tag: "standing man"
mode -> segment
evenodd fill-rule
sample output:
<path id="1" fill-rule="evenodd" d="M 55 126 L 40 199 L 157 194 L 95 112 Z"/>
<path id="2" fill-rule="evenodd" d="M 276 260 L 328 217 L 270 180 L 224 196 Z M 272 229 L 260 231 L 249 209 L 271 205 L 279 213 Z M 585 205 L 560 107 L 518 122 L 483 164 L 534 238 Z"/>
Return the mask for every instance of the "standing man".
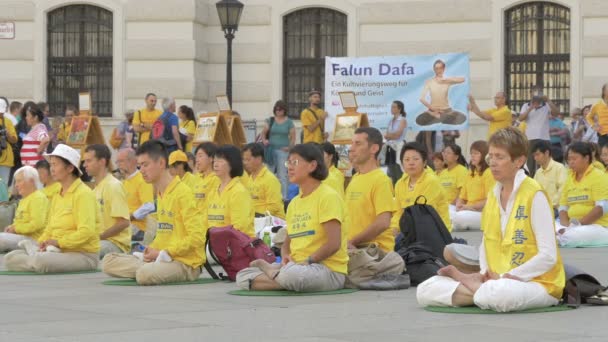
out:
<path id="1" fill-rule="evenodd" d="M 392 181 L 378 166 L 377 158 L 382 146 L 383 137 L 380 131 L 371 127 L 363 127 L 357 129 L 352 139 L 352 144 L 349 155 L 357 172 L 346 189 L 345 200 L 349 216 L 348 235 L 348 248 L 351 249 L 374 242 L 383 250 L 387 252 L 394 250 L 395 241 L 390 226 L 392 216 L 396 209 Z"/>
<path id="2" fill-rule="evenodd" d="M 552 151 L 551 144 L 545 141 L 541 141 L 535 145 L 531 146 L 533 156 L 536 162 L 540 167 L 535 174 L 534 178 L 546 192 L 554 210 L 554 216 L 558 215 L 559 202 L 563 188 L 567 180 L 567 175 L 568 173 L 565 166 L 552 158 Z"/>
<path id="3" fill-rule="evenodd" d="M 591 111 L 587 114 L 586 119 L 589 124 L 589 126 L 596 130 L 599 136 L 598 141 L 600 148 L 608 144 L 608 83 L 602 86 L 602 95 L 600 100 L 596 104 L 592 106 Z"/>
<path id="4" fill-rule="evenodd" d="M 325 131 L 324 124 L 327 114 L 323 109 L 319 107 L 321 100 L 321 93 L 317 90 L 312 90 L 309 94 L 309 107 L 305 109 L 301 112 L 301 121 L 303 128 L 303 134 L 302 143 L 315 142 L 313 143 L 321 144 L 327 139 L 328 135 Z"/>
<path id="5" fill-rule="evenodd" d="M 154 132 L 152 137 L 163 142 L 167 146 L 167 150 L 169 154 L 177 150 L 183 150 L 180 137 L 179 128 L 179 120 L 178 116 L 174 114 L 176 109 L 175 99 L 171 98 L 163 98 L 162 102 L 163 114 L 157 119 L 163 123 L 164 129 L 161 136 L 154 136 L 154 134 L 158 134 L 160 132 Z"/>
<path id="6" fill-rule="evenodd" d="M 135 151 L 130 148 L 126 148 L 119 151 L 116 161 L 118 168 L 123 176 L 123 184 L 127 199 L 127 203 L 131 222 L 135 238 L 133 240 L 153 241 L 154 231 L 147 231 L 146 219 L 149 214 L 155 211 L 153 187 L 151 184 L 145 182 L 142 175 L 137 168 L 137 161 Z"/>
<path id="7" fill-rule="evenodd" d="M 106 254 L 115 252 L 120 253 L 126 253 L 130 251 L 131 235 L 129 229 L 130 224 L 129 219 L 129 212 L 126 195 L 122 184 L 109 171 L 109 166 L 111 158 L 111 153 L 107 145 L 97 144 L 86 146 L 84 157 L 84 165 L 88 174 L 95 179 L 95 187 L 94 191 L 98 204 L 98 209 L 101 213 L 100 254 L 100 258 L 103 258 Z"/>
<path id="8" fill-rule="evenodd" d="M 552 112 L 550 116 L 550 141 L 552 146 L 554 159 L 559 162 L 563 162 L 564 149 L 567 143 L 566 141 L 569 132 L 564 122 L 556 115 Z"/>
<path id="9" fill-rule="evenodd" d="M 253 203 L 256 217 L 261 216 L 266 216 L 267 211 L 272 215 L 284 219 L 285 217 L 284 203 L 282 199 L 281 184 L 276 176 L 268 170 L 264 163 L 264 146 L 260 143 L 251 143 L 243 146 L 243 163 L 248 175 L 242 176 L 249 178 L 246 186 L 250 193 Z"/>
<path id="10" fill-rule="evenodd" d="M 504 92 L 498 91 L 494 97 L 495 108 L 484 111 L 480 110 L 472 95 L 469 95 L 470 110 L 482 119 L 489 122 L 488 135 L 488 139 L 495 132 L 500 129 L 511 126 L 512 122 L 512 115 L 511 111 L 506 104 L 506 96 Z"/>
<path id="11" fill-rule="evenodd" d="M 549 122 L 551 112 L 555 115 L 559 115 L 559 108 L 544 95 L 543 95 L 541 87 L 533 86 L 530 93 L 531 98 L 530 102 L 526 103 L 522 106 L 518 120 L 526 123 L 526 135 L 529 141 L 529 145 L 533 146 L 540 141 L 550 141 L 550 127 Z M 527 163 L 528 169 L 531 177 L 534 176 L 537 166 L 533 158 L 533 154 L 529 151 Z"/>
<path id="12" fill-rule="evenodd" d="M 11 169 L 14 165 L 14 158 L 13 149 L 11 145 L 17 143 L 17 135 L 15 129 L 11 120 L 4 116 L 8 109 L 8 102 L 5 98 L 0 98 L 0 181 L 4 183 L 8 188 L 9 184 L 9 180 Z"/>
<path id="13" fill-rule="evenodd" d="M 146 107 L 135 112 L 133 120 L 133 127 L 135 132 L 138 133 L 138 137 L 137 142 L 138 146 L 150 139 L 150 134 L 153 124 L 156 120 L 162 113 L 160 110 L 155 109 L 157 101 L 157 96 L 152 93 L 148 93 L 145 98 Z"/>

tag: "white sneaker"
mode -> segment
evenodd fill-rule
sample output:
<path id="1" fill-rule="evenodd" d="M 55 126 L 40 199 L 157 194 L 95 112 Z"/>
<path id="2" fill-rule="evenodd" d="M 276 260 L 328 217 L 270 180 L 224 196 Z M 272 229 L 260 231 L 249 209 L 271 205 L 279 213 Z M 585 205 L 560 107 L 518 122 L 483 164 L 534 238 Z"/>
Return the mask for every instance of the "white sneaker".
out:
<path id="1" fill-rule="evenodd" d="M 23 240 L 18 243 L 18 247 L 25 250 L 28 255 L 31 256 L 35 255 L 38 251 L 39 248 L 37 243 L 31 240 L 27 239 Z"/>

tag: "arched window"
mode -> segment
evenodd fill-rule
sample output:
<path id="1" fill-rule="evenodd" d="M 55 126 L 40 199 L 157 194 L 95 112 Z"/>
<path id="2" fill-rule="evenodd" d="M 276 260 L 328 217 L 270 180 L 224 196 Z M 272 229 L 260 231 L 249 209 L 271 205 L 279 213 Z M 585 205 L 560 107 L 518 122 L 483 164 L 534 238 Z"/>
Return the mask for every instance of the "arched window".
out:
<path id="1" fill-rule="evenodd" d="M 284 44 L 283 63 L 283 99 L 288 103 L 290 116 L 299 118 L 300 112 L 308 106 L 308 92 L 313 89 L 324 91 L 325 71 L 325 56 L 337 57 L 345 56 L 347 52 L 347 15 L 327 8 L 308 8 L 288 14 L 283 19 Z"/>
<path id="2" fill-rule="evenodd" d="M 519 111 L 522 105 L 530 100 L 530 88 L 535 85 L 542 86 L 544 95 L 548 96 L 559 108 L 562 113 L 569 113 L 570 83 L 570 12 L 568 8 L 554 3 L 546 2 L 529 2 L 509 9 L 505 14 L 505 86 L 512 110 Z"/>
<path id="3" fill-rule="evenodd" d="M 71 104 L 78 106 L 78 93 L 82 91 L 91 91 L 93 113 L 102 116 L 112 116 L 112 93 L 113 79 L 112 66 L 113 44 L 113 19 L 112 12 L 99 7 L 88 5 L 70 5 L 49 11 L 47 29 L 48 33 L 47 88 L 47 98 L 52 113 L 63 115 L 66 105 Z"/>

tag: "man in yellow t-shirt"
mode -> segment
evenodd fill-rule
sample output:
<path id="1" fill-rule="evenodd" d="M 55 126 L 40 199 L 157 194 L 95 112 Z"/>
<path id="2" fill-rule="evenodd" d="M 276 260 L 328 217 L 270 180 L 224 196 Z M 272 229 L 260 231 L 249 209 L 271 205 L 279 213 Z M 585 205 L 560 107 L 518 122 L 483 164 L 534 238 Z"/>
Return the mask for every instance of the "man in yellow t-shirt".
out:
<path id="1" fill-rule="evenodd" d="M 192 191 L 176 177 L 170 175 L 168 169 L 168 153 L 163 143 L 156 141 L 148 141 L 140 146 L 137 151 L 137 160 L 143 177 L 146 182 L 153 184 L 157 192 L 158 229 L 154 240 L 141 254 L 131 255 L 125 255 L 114 253 L 107 255 L 104 260 L 103 271 L 107 274 L 114 277 L 135 279 L 139 285 L 154 285 L 179 282 L 194 281 L 199 278 L 201 271 L 200 267 L 206 262 L 205 247 L 205 238 L 207 229 L 200 210 L 196 205 Z"/>
<path id="2" fill-rule="evenodd" d="M 11 168 L 14 166 L 14 160 L 13 151 L 11 144 L 17 143 L 17 135 L 15 129 L 11 120 L 5 117 L 4 113 L 6 113 L 8 109 L 8 103 L 2 98 L 0 98 L 0 178 L 8 188 Z"/>
<path id="3" fill-rule="evenodd" d="M 488 138 L 495 132 L 500 129 L 511 126 L 512 113 L 506 104 L 506 97 L 505 93 L 501 91 L 496 93 L 494 97 L 494 103 L 496 107 L 485 111 L 481 111 L 475 101 L 472 95 L 469 96 L 470 106 L 470 110 L 482 119 L 489 122 Z"/>
<path id="4" fill-rule="evenodd" d="M 327 113 L 321 108 L 319 106 L 321 102 L 321 92 L 314 90 L 309 93 L 309 107 L 303 110 L 300 117 L 303 131 L 303 136 L 302 143 L 314 142 L 320 144 L 327 139 L 328 134 L 325 132 L 324 125 L 325 120 L 327 117 Z"/>
<path id="5" fill-rule="evenodd" d="M 598 142 L 601 147 L 608 143 L 608 83 L 602 86 L 602 98 L 594 105 L 592 107 L 590 111 L 585 118 L 589 124 L 589 126 L 596 130 L 598 134 Z"/>
<path id="6" fill-rule="evenodd" d="M 134 234 L 131 240 L 149 242 L 153 240 L 155 229 L 147 230 L 146 222 L 150 219 L 151 213 L 155 211 L 153 185 L 145 182 L 141 173 L 137 168 L 137 163 L 135 151 L 130 148 L 119 150 L 116 161 L 118 168 L 123 176 L 123 184 L 127 198 L 127 203 L 131 222 Z"/>
<path id="7" fill-rule="evenodd" d="M 546 192 L 551 202 L 551 203 L 556 215 L 558 209 L 562 191 L 567 180 L 568 173 L 566 168 L 563 164 L 559 163 L 552 159 L 551 143 L 547 141 L 539 141 L 535 146 L 530 146 L 536 163 L 541 166 L 535 173 L 534 178 Z"/>
<path id="8" fill-rule="evenodd" d="M 84 157 L 84 165 L 87 172 L 95 181 L 95 186 L 94 190 L 101 217 L 100 247 L 100 260 L 108 253 L 129 253 L 131 246 L 131 233 L 129 229 L 130 224 L 129 219 L 129 211 L 126 194 L 122 183 L 109 172 L 109 166 L 111 158 L 111 153 L 107 145 L 97 144 L 86 146 Z"/>
<path id="9" fill-rule="evenodd" d="M 248 177 L 247 188 L 250 192 L 253 203 L 256 216 L 265 216 L 267 211 L 273 216 L 284 219 L 285 215 L 284 204 L 282 198 L 281 185 L 277 177 L 271 172 L 267 168 L 264 164 L 264 149 L 262 145 L 258 143 L 251 143 L 244 146 L 243 151 L 243 164 L 248 174 L 243 177 Z"/>
<path id="10" fill-rule="evenodd" d="M 74 116 L 78 116 L 79 113 L 75 106 L 71 105 L 67 105 L 65 110 L 64 121 L 59 128 L 57 136 L 58 143 L 63 143 L 64 145 L 67 141 L 71 127 L 72 119 Z"/>
<path id="11" fill-rule="evenodd" d="M 156 95 L 152 93 L 148 93 L 145 98 L 146 107 L 142 109 L 135 112 L 133 119 L 133 130 L 139 134 L 138 139 L 138 145 L 142 144 L 150 139 L 150 135 L 153 123 L 162 115 L 162 111 L 155 108 L 157 101 Z"/>
<path id="12" fill-rule="evenodd" d="M 373 242 L 385 251 L 392 251 L 394 247 L 394 237 L 390 229 L 392 215 L 397 209 L 391 179 L 378 167 L 377 158 L 382 146 L 382 134 L 377 129 L 369 127 L 362 128 L 356 130 L 352 140 L 352 145 L 350 151 L 350 157 L 353 164 L 358 171 L 352 179 L 346 190 L 345 200 L 349 217 L 348 232 L 348 248 L 352 249 Z"/>

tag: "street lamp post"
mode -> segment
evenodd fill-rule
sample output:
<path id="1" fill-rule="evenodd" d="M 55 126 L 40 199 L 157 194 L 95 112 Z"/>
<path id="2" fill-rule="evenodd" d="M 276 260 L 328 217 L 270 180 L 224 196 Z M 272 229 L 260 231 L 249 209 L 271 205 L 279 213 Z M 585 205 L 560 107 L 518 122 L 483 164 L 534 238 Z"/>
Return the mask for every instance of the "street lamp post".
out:
<path id="1" fill-rule="evenodd" d="M 232 41 L 235 37 L 234 33 L 237 31 L 241 15 L 244 6 L 239 0 L 222 0 L 216 3 L 216 6 L 221 26 L 227 40 L 227 54 L 226 77 L 226 93 L 230 104 L 232 107 Z"/>

